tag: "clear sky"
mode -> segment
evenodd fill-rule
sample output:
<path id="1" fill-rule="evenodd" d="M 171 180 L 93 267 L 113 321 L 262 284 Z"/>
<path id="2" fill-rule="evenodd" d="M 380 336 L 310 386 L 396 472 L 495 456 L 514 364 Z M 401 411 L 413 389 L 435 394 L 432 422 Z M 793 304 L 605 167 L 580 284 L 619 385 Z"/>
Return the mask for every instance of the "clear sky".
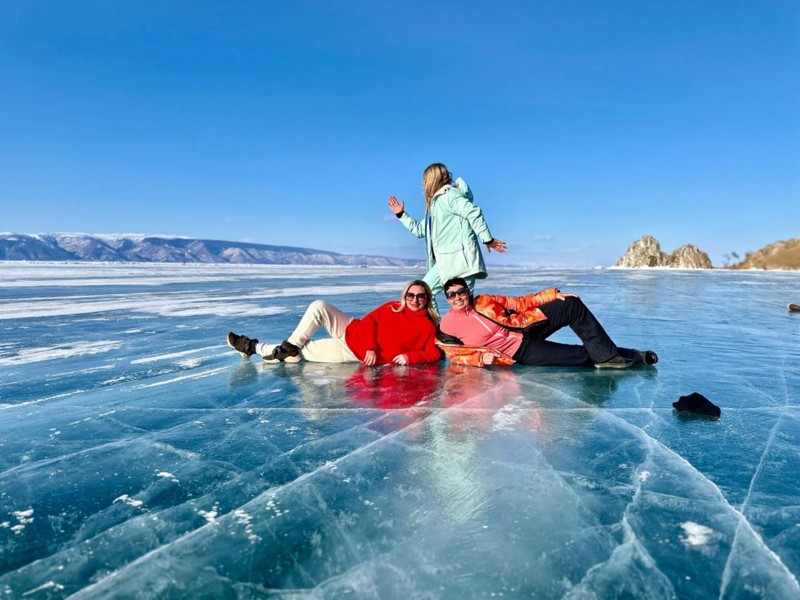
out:
<path id="1" fill-rule="evenodd" d="M 423 245 L 398 223 L 385 204 L 390 193 L 404 199 L 410 215 L 422 217 L 421 173 L 428 164 L 441 161 L 470 184 L 495 236 L 509 243 L 509 253 L 489 263 L 562 267 L 610 265 L 642 234 L 653 234 L 668 252 L 685 243 L 697 244 L 720 266 L 725 253 L 755 250 L 780 239 L 800 236 L 800 1 L 529 1 L 507 2 L 252 1 L 2 0 L 0 7 L 0 232 L 156 233 L 408 257 L 423 257 Z"/>

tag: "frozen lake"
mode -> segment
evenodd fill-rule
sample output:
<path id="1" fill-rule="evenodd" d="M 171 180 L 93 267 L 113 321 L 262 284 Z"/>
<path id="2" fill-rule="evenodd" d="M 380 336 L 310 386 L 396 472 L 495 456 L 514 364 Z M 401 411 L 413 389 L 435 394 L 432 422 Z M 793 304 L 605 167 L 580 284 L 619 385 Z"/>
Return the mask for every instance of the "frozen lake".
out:
<path id="1" fill-rule="evenodd" d="M 301 364 L 275 365 L 243 360 L 223 344 L 228 329 L 276 342 L 286 338 L 309 301 L 322 296 L 355 316 L 398 296 L 404 282 L 421 274 L 415 270 L 201 265 L 0 264 L 0 598 L 554 598 L 799 598 L 800 587 L 800 314 L 787 314 L 786 303 L 800 301 L 800 273 L 498 270 L 476 290 L 520 294 L 554 286 L 580 295 L 619 345 L 657 350 L 658 366 L 621 371 L 525 367 L 477 369 L 440 364 L 415 367 Z M 671 402 L 697 390 L 722 408 L 721 420 L 676 415 Z M 573 340 L 568 330 L 554 339 Z"/>

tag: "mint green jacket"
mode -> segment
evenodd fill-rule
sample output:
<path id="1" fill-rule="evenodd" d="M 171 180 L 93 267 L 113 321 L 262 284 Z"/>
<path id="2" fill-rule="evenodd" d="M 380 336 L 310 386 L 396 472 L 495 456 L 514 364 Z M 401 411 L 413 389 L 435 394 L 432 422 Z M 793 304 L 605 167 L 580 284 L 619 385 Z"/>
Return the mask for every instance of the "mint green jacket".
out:
<path id="1" fill-rule="evenodd" d="M 404 212 L 400 218 L 401 223 L 417 237 L 426 239 L 427 270 L 438 266 L 440 278 L 443 283 L 454 277 L 466 277 L 487 278 L 486 268 L 480 248 L 480 243 L 489 243 L 493 238 L 481 210 L 473 201 L 472 193 L 465 181 L 459 177 L 453 186 L 444 186 L 432 199 L 430 209 L 424 220 L 418 221 Z"/>

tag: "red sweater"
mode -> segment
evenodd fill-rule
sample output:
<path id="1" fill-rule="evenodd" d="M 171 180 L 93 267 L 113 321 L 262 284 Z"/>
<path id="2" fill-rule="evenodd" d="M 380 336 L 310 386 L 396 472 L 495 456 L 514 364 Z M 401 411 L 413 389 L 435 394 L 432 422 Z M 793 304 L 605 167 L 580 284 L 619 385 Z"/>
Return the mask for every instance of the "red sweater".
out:
<path id="1" fill-rule="evenodd" d="M 413 311 L 406 307 L 396 313 L 399 302 L 388 302 L 372 311 L 361 319 L 355 319 L 347 327 L 345 334 L 345 342 L 358 359 L 363 361 L 367 351 L 374 350 L 377 356 L 376 364 L 390 364 L 397 355 L 406 354 L 409 364 L 431 362 L 441 359 L 441 352 L 435 344 L 436 327 L 428 316 L 427 310 Z"/>

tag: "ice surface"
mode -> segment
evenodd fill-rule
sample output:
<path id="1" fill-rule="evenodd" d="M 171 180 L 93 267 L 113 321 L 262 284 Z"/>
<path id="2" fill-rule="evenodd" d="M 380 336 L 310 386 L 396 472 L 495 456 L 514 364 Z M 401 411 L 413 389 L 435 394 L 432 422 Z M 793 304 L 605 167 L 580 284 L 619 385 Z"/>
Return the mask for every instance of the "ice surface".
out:
<path id="1" fill-rule="evenodd" d="M 580 294 L 619 344 L 657 350 L 658 367 L 619 371 L 521 367 L 480 369 L 442 365 L 374 368 L 306 363 L 275 365 L 243 360 L 223 344 L 229 328 L 268 341 L 284 339 L 310 300 L 324 296 L 355 316 L 397 295 L 416 270 L 168 265 L 53 265 L 2 263 L 0 267 L 0 597 L 17 598 L 335 598 L 416 598 L 800 597 L 800 409 L 800 317 L 784 310 L 800 293 L 800 274 L 752 272 L 593 271 L 495 270 L 479 289 L 518 294 L 553 286 Z M 670 403 L 696 390 L 723 408 L 720 420 L 674 414 Z"/>

